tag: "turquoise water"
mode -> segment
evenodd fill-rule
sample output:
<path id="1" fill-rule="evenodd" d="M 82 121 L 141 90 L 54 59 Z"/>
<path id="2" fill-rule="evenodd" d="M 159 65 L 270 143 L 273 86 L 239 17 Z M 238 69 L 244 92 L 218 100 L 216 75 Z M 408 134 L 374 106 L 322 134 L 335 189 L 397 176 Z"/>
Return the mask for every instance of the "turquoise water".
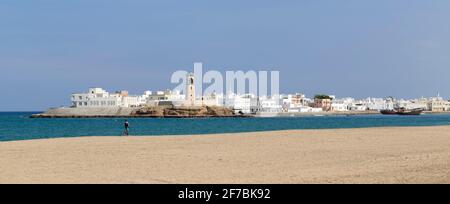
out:
<path id="1" fill-rule="evenodd" d="M 224 133 L 245 132 L 275 130 L 302 129 L 324 129 L 347 128 L 377 127 L 392 126 L 425 126 L 450 125 L 450 115 L 395 116 L 371 115 L 366 115 L 362 116 L 355 116 L 291 117 L 269 118 L 214 118 L 192 119 L 170 119 L 148 118 L 136 118 L 128 119 L 130 124 L 130 134 L 135 135 L 174 135 L 197 134 Z M 124 119 L 118 118 L 61 119 L 29 118 L 31 112 L 0 112 L 0 141 L 4 141 L 61 137 L 86 136 L 118 136 L 122 134 Z"/>

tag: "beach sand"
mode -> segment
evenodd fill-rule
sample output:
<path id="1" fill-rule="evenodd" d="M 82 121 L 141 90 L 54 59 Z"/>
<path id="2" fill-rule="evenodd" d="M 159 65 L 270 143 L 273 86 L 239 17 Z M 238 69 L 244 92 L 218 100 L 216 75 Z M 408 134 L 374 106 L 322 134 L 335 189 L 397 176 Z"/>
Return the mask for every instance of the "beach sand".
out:
<path id="1" fill-rule="evenodd" d="M 440 183 L 450 183 L 450 125 L 437 127 L 408 127 L 320 130 L 298 130 L 267 132 L 188 136 L 112 137 L 86 137 L 47 139 L 23 141 L 0 142 L 0 183 L 264 183 Z"/>

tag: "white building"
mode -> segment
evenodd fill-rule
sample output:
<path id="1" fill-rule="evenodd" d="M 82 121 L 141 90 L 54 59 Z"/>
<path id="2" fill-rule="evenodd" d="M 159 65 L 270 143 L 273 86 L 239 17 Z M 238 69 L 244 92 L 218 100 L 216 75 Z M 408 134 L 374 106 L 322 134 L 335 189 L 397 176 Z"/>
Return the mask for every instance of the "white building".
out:
<path id="1" fill-rule="evenodd" d="M 123 91 L 112 94 L 101 88 L 90 88 L 87 93 L 76 93 L 71 95 L 72 106 L 77 108 L 82 107 L 87 107 L 85 108 L 94 107 L 137 107 L 145 104 L 146 100 L 145 98 L 146 96 L 145 94 L 141 96 L 129 96 L 127 91 Z"/>
<path id="2" fill-rule="evenodd" d="M 349 110 L 354 111 L 367 111 L 369 108 L 365 105 L 363 101 L 355 101 L 349 108 Z"/>
<path id="3" fill-rule="evenodd" d="M 167 104 L 171 104 L 175 106 L 181 106 L 185 105 L 185 95 L 181 94 L 180 95 L 180 91 L 164 90 L 166 91 L 160 91 L 152 92 L 149 96 L 148 94 L 146 105 L 151 106 L 156 106 L 161 104 L 162 103 Z"/>
<path id="4" fill-rule="evenodd" d="M 306 99 L 304 94 L 297 93 L 292 95 L 290 94 L 286 96 L 287 95 L 282 95 L 280 101 L 280 102 L 282 105 L 284 111 L 288 112 L 290 108 L 291 109 L 296 109 L 304 107 L 308 105 L 308 103 Z"/>
<path id="5" fill-rule="evenodd" d="M 321 108 L 316 108 L 307 106 L 303 106 L 303 107 L 292 108 L 287 111 L 290 113 L 316 113 L 323 112 L 323 109 Z"/>
<path id="6" fill-rule="evenodd" d="M 355 100 L 352 98 L 344 98 L 340 99 L 336 99 L 332 100 L 331 109 L 332 111 L 343 112 L 345 111 L 349 111 L 350 107 L 353 105 Z"/>
<path id="7" fill-rule="evenodd" d="M 370 110 L 374 110 L 378 111 L 388 109 L 392 109 L 393 107 L 393 103 L 391 108 L 385 99 L 381 98 L 368 98 L 363 100 L 362 99 L 361 103 Z"/>
<path id="8" fill-rule="evenodd" d="M 225 102 L 225 106 L 234 109 L 236 113 L 242 112 L 243 113 L 248 114 L 257 112 L 259 109 L 258 102 L 258 98 L 251 94 L 239 95 L 233 93 L 226 95 Z"/>
<path id="9" fill-rule="evenodd" d="M 269 97 L 263 97 L 259 98 L 259 112 L 274 113 L 284 112 L 283 111 L 283 107 L 280 103 L 278 99 Z M 283 100 L 282 98 L 281 100 Z"/>
<path id="10" fill-rule="evenodd" d="M 119 94 L 113 94 L 111 95 L 106 91 L 100 88 L 90 88 L 88 92 L 86 93 L 78 93 L 72 94 L 71 99 L 72 103 L 72 107 L 115 107 L 122 106 L 122 99 Z"/>
<path id="11" fill-rule="evenodd" d="M 441 97 L 440 98 L 439 94 L 437 95 L 439 96 L 430 98 L 427 104 L 427 108 L 429 111 L 436 112 L 441 112 L 450 111 L 450 102 L 445 100 Z"/>
<path id="12" fill-rule="evenodd" d="M 212 94 L 204 96 L 203 96 L 196 101 L 196 104 L 203 106 L 223 106 L 224 101 L 223 94 L 219 94 L 213 93 Z"/>
<path id="13" fill-rule="evenodd" d="M 401 99 L 396 101 L 395 106 L 399 108 L 403 108 L 411 110 L 412 109 L 419 109 L 428 110 L 428 100 L 424 98 L 420 98 L 422 99 L 407 100 Z"/>
<path id="14" fill-rule="evenodd" d="M 341 103 L 336 103 L 332 102 L 331 106 L 331 110 L 334 111 L 341 112 L 348 111 L 348 107 L 347 104 Z"/>

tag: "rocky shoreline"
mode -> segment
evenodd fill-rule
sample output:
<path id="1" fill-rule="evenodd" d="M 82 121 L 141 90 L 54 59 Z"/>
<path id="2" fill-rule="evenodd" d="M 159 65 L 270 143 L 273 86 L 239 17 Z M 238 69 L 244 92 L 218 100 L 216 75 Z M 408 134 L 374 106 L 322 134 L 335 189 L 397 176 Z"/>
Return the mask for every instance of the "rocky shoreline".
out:
<path id="1" fill-rule="evenodd" d="M 236 114 L 231 108 L 205 106 L 197 107 L 185 107 L 163 106 L 152 106 L 150 107 L 122 108 L 118 107 L 110 108 L 54 108 L 40 114 L 36 114 L 29 116 L 32 118 L 200 118 L 219 117 L 223 118 L 228 117 L 253 117 L 252 115 Z"/>
<path id="2" fill-rule="evenodd" d="M 102 115 L 92 116 L 84 116 L 72 115 L 62 116 L 50 115 L 40 114 L 36 114 L 29 117 L 32 118 L 246 118 L 255 117 L 251 115 L 244 115 L 224 116 L 106 116 Z"/>
<path id="3" fill-rule="evenodd" d="M 194 107 L 155 106 L 150 106 L 148 107 L 124 108 L 114 107 L 116 108 L 53 108 L 43 113 L 30 116 L 32 118 L 208 118 L 212 117 L 219 118 L 242 117 L 291 117 L 314 116 L 343 116 L 366 115 L 378 115 L 381 113 L 377 111 L 358 111 L 336 112 L 331 111 L 329 112 L 321 112 L 313 113 L 315 112 L 301 113 L 258 113 L 253 115 L 247 114 L 236 114 L 232 109 L 223 107 L 212 107 L 208 106 Z M 431 112 L 427 111 L 422 114 L 450 114 L 450 112 Z"/>

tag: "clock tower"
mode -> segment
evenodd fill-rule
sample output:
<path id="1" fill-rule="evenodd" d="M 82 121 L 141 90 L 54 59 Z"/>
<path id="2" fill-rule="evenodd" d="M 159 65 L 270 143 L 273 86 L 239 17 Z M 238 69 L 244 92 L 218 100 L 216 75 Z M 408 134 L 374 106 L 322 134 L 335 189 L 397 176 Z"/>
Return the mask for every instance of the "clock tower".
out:
<path id="1" fill-rule="evenodd" d="M 185 91 L 186 97 L 186 102 L 191 106 L 195 106 L 196 95 L 195 94 L 195 78 L 193 73 L 188 73 L 186 79 L 186 93 Z"/>

